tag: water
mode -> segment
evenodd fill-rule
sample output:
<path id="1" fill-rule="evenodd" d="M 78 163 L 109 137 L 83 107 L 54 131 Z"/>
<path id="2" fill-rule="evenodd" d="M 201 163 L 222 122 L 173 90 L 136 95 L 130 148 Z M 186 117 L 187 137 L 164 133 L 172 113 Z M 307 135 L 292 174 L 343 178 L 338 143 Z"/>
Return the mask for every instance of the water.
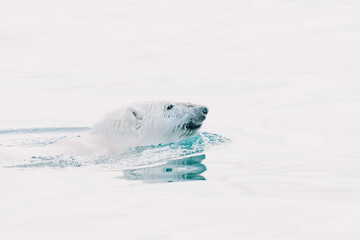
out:
<path id="1" fill-rule="evenodd" d="M 205 154 L 185 157 L 178 159 L 165 162 L 167 163 L 156 166 L 145 167 L 125 170 L 124 173 L 123 179 L 132 180 L 140 180 L 144 182 L 153 183 L 173 182 L 182 181 L 207 180 L 200 174 L 206 171 L 206 166 L 202 162 L 205 158 Z"/>
<path id="2" fill-rule="evenodd" d="M 218 147 L 230 142 L 230 139 L 215 133 L 204 132 L 198 133 L 193 136 L 176 143 L 164 144 L 160 144 L 156 146 L 140 146 L 129 148 L 117 153 L 107 153 L 89 154 L 84 156 L 80 155 L 58 154 L 60 155 L 47 155 L 43 153 L 38 153 L 41 148 L 66 139 L 80 137 L 90 132 L 90 128 L 86 127 L 72 127 L 62 128 L 57 128 L 4 129 L 0 130 L 1 148 L 3 156 L 0 162 L 0 166 L 6 168 L 55 168 L 78 167 L 92 167 L 100 170 L 105 169 L 118 170 L 131 168 L 135 168 L 146 165 L 159 164 L 175 164 L 180 163 L 186 165 L 192 161 L 183 161 L 173 160 L 182 157 L 190 156 L 182 159 L 192 158 L 194 154 L 196 159 L 197 154 L 203 153 L 207 150 Z M 20 151 L 25 149 L 32 157 L 15 156 L 8 158 L 4 157 L 9 152 Z M 164 177 L 159 174 L 153 176 L 153 182 L 157 181 L 156 176 L 160 180 Z M 186 174 L 186 167 L 183 173 Z M 61 153 L 61 146 L 59 150 Z"/>
<path id="3" fill-rule="evenodd" d="M 171 240 L 184 239 L 359 239 L 360 201 L 360 99 L 359 66 L 360 52 L 359 3 L 353 0 L 301 1 L 290 0 L 258 1 L 203 1 L 197 0 L 176 2 L 160 0 L 134 1 L 37 0 L 31 1 L 1 0 L 0 8 L 0 239 L 167 239 Z M 38 150 L 61 141 L 86 135 L 94 123 L 106 113 L 132 102 L 159 100 L 196 103 L 208 106 L 209 113 L 199 134 L 183 142 L 164 145 L 139 147 L 114 155 L 98 154 L 87 156 L 67 155 L 61 152 L 54 155 L 39 154 Z"/>

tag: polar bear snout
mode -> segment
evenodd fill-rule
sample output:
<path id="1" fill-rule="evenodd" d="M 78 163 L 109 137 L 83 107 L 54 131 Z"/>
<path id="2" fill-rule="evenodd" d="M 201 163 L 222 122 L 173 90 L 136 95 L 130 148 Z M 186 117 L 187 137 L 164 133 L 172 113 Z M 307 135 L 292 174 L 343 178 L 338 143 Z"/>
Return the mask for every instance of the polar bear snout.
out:
<path id="1" fill-rule="evenodd" d="M 208 108 L 204 106 L 202 106 L 201 105 L 200 110 L 203 114 L 207 115 L 208 111 Z"/>
<path id="2" fill-rule="evenodd" d="M 204 106 L 199 106 L 198 109 L 197 113 L 197 117 L 198 121 L 202 122 L 203 121 L 206 119 L 206 116 L 208 112 L 208 108 Z"/>
<path id="3" fill-rule="evenodd" d="M 206 119 L 206 115 L 202 113 L 198 115 L 195 119 L 196 119 L 201 122 L 205 120 Z"/>

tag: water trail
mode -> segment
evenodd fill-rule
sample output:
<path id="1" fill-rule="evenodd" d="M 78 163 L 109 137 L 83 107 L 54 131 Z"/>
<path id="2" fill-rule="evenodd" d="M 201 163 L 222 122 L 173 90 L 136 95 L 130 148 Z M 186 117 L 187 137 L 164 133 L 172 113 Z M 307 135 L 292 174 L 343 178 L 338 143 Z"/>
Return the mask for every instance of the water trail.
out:
<path id="1" fill-rule="evenodd" d="M 13 129 L 0 129 L 0 134 L 28 134 L 47 133 L 51 133 L 60 132 L 64 133 L 71 132 L 81 132 L 90 131 L 90 128 L 88 127 L 56 127 L 54 128 L 33 128 Z"/>
<path id="2" fill-rule="evenodd" d="M 202 153 L 207 150 L 223 144 L 231 140 L 218 134 L 206 132 L 199 133 L 177 143 L 163 144 L 155 146 L 141 146 L 130 148 L 115 154 L 106 154 L 102 153 L 85 156 L 59 154 L 47 155 L 38 151 L 53 143 L 69 137 L 76 137 L 89 132 L 89 128 L 82 127 L 80 128 L 48 128 L 26 129 L 18 129 L 0 130 L 0 167 L 13 168 L 54 168 L 77 167 L 94 167 L 104 169 L 129 169 L 159 163 L 165 163 L 182 157 L 188 157 Z M 19 152 L 26 151 L 31 153 L 33 150 L 35 154 L 25 158 L 20 157 L 8 161 L 5 156 L 10 152 Z"/>

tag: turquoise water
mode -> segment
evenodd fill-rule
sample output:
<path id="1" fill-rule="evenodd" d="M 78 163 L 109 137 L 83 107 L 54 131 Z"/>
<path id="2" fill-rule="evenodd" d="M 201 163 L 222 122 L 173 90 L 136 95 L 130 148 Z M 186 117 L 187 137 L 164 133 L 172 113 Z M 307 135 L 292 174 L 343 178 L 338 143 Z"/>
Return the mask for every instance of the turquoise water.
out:
<path id="1" fill-rule="evenodd" d="M 124 169 L 124 179 L 155 183 L 197 180 L 206 180 L 201 174 L 206 171 L 206 167 L 202 162 L 206 157 L 206 151 L 231 143 L 230 139 L 215 133 L 201 132 L 193 136 L 176 143 L 165 144 L 161 144 L 157 146 L 141 146 L 130 148 L 118 153 L 110 154 L 102 154 L 86 156 L 68 155 L 63 154 L 57 155 L 35 155 L 29 158 L 20 158 L 2 162 L 4 168 L 50 168 L 59 169 L 63 168 L 80 167 L 84 168 L 88 167 L 95 168 L 99 170 L 120 170 Z M 4 129 L 0 130 L 0 135 L 3 142 L 0 143 L 4 151 L 16 148 L 26 148 L 31 154 L 32 150 L 35 154 L 38 149 L 33 147 L 44 147 L 71 137 L 79 137 L 90 132 L 90 128 L 86 127 L 60 127 L 54 128 Z"/>
<path id="2" fill-rule="evenodd" d="M 125 240 L 152 239 L 181 240 L 185 239 L 318 240 L 360 239 L 360 147 L 360 70 L 359 66 L 360 52 L 360 4 L 355 0 L 334 0 L 214 1 L 192 0 L 177 1 L 153 0 L 107 0 L 99 1 L 77 0 L 0 0 L 0 239 L 75 240 L 84 239 Z M 71 138 L 81 138 L 89 133 L 91 126 L 107 113 L 132 102 L 164 101 L 201 103 L 209 108 L 209 113 L 198 135 L 181 142 L 156 146 L 140 146 L 115 154 L 98 153 L 87 156 L 67 155 L 62 150 L 52 155 L 41 150 Z"/>
<path id="3" fill-rule="evenodd" d="M 206 164 L 201 162 L 207 157 L 203 154 L 201 155 L 195 155 L 187 157 L 183 157 L 178 159 L 173 160 L 169 160 L 164 163 L 160 165 L 155 166 L 143 167 L 133 169 L 129 169 L 124 171 L 124 176 L 120 179 L 133 180 L 139 180 L 143 182 L 150 183 L 178 182 L 179 181 L 188 181 L 207 180 L 201 174 L 206 171 Z"/>

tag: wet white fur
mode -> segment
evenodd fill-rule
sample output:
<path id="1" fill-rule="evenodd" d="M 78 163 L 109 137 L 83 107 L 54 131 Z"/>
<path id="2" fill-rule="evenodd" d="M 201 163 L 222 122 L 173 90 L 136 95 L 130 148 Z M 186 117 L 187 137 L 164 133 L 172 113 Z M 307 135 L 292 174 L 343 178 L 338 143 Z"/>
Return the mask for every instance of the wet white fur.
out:
<path id="1" fill-rule="evenodd" d="M 125 106 L 106 115 L 93 126 L 91 133 L 77 137 L 66 139 L 56 143 L 43 147 L 26 148 L 13 152 L 5 151 L 8 153 L 1 155 L 10 158 L 24 158 L 34 156 L 48 156 L 65 154 L 66 155 L 86 155 L 101 154 L 105 152 L 117 152 L 130 147 L 164 144 L 181 140 L 196 133 L 198 129 L 190 130 L 183 127 L 187 122 L 193 122 L 200 125 L 205 118 L 199 109 L 204 106 L 187 103 L 161 102 L 142 102 Z M 173 105 L 172 109 L 166 110 L 169 105 Z"/>
<path id="2" fill-rule="evenodd" d="M 164 143 L 176 142 L 194 134 L 198 131 L 196 130 L 190 130 L 183 127 L 183 125 L 191 121 L 201 124 L 203 119 L 199 119 L 200 112 L 199 108 L 204 106 L 187 103 L 163 102 L 143 102 L 129 105 L 121 108 L 108 114 L 93 126 L 91 135 L 95 137 L 100 143 L 105 145 L 108 150 L 115 151 L 124 148 L 137 146 L 156 145 Z M 173 106 L 168 110 L 168 106 Z"/>

